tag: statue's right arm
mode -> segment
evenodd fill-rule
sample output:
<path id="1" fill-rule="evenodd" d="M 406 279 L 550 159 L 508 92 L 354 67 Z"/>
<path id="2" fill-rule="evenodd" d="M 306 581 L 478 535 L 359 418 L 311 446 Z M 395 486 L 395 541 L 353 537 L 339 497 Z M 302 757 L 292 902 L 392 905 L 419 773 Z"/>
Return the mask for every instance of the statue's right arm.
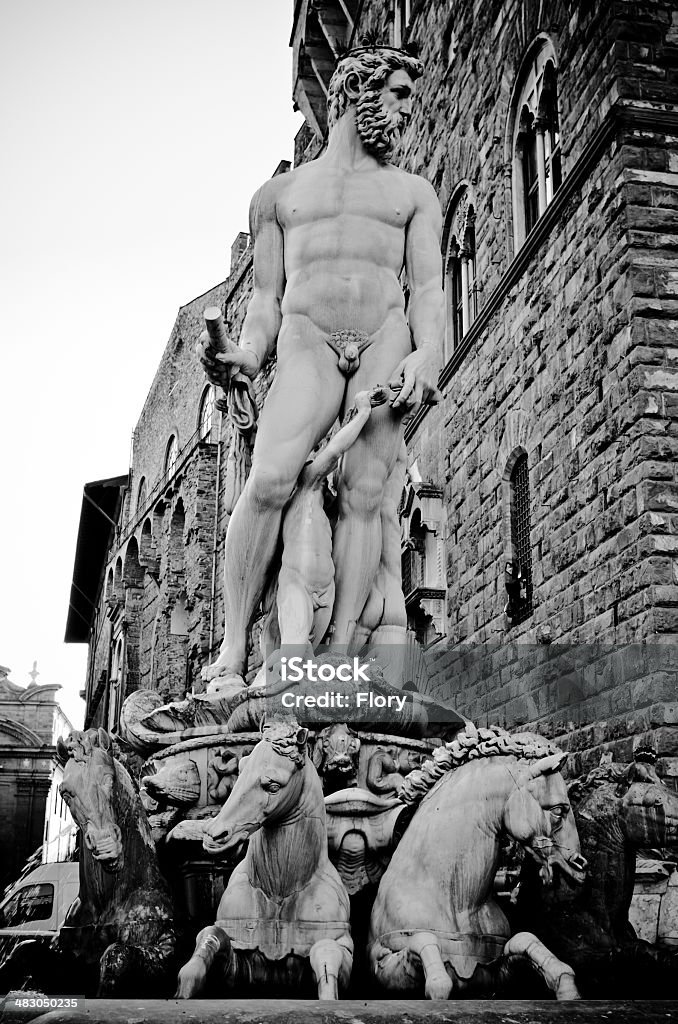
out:
<path id="1" fill-rule="evenodd" d="M 243 326 L 239 344 L 241 349 L 251 355 L 254 359 L 243 366 L 242 371 L 252 378 L 261 369 L 274 349 L 282 321 L 281 306 L 285 286 L 283 236 L 276 212 L 276 201 L 279 183 L 274 179 L 265 183 L 253 197 L 250 207 L 250 232 L 254 240 L 254 285 Z"/>

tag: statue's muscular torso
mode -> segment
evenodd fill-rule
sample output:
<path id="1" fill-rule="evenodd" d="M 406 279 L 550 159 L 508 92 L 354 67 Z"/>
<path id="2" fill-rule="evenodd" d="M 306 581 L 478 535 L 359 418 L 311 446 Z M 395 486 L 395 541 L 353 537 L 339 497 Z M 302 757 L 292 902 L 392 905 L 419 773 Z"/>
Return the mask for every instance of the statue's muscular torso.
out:
<path id="1" fill-rule="evenodd" d="M 275 211 L 284 236 L 285 291 L 282 303 L 283 329 L 287 318 L 300 315 L 308 318 L 322 334 L 352 329 L 371 336 L 389 321 L 405 326 L 403 293 L 399 279 L 404 260 L 406 227 L 415 209 L 415 178 L 391 166 L 372 168 L 361 171 L 341 169 L 321 159 L 271 181 L 276 190 Z"/>

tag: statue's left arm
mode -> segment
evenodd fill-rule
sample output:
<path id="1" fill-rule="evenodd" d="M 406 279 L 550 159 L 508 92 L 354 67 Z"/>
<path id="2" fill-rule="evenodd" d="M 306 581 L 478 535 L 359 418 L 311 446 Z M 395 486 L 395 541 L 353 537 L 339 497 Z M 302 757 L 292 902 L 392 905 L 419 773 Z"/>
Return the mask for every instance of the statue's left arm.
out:
<path id="1" fill-rule="evenodd" d="M 441 284 L 440 239 L 442 224 L 442 216 L 438 199 L 431 185 L 424 178 L 412 176 L 415 204 L 413 213 L 406 230 L 405 265 L 410 291 L 408 318 L 414 349 L 397 367 L 395 375 L 403 380 L 402 389 L 392 404 L 394 408 L 402 406 L 410 410 L 416 409 L 423 400 L 434 403 L 439 400 L 437 381 L 441 366 L 444 329 L 444 298 Z"/>

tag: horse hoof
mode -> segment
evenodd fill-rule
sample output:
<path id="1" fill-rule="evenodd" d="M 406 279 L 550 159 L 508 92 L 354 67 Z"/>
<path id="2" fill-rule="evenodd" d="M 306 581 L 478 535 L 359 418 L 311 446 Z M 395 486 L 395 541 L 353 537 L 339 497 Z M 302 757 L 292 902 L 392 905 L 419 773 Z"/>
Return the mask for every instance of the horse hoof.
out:
<path id="1" fill-rule="evenodd" d="M 186 964 L 179 972 L 177 989 L 174 998 L 179 999 L 188 999 L 193 998 L 199 994 L 204 987 L 207 975 L 207 971 L 203 962 L 201 961 L 194 964 Z"/>
<path id="2" fill-rule="evenodd" d="M 576 984 L 574 974 L 566 973 L 559 978 L 555 993 L 557 1001 L 568 1001 L 582 999 Z"/>
<path id="3" fill-rule="evenodd" d="M 444 977 L 436 977 L 431 979 L 427 979 L 425 986 L 425 997 L 430 1000 L 448 1000 L 453 987 L 452 982 L 446 972 Z"/>

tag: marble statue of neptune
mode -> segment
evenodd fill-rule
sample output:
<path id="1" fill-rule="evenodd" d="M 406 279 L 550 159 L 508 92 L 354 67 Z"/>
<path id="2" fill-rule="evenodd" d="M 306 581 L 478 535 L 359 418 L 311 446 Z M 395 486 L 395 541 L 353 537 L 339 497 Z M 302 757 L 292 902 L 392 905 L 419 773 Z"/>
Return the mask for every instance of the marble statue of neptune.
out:
<path id="1" fill-rule="evenodd" d="M 410 119 L 421 63 L 404 52 L 384 47 L 368 47 L 353 51 L 339 62 L 329 89 L 329 139 L 320 157 L 266 182 L 251 200 L 250 218 L 254 247 L 254 287 L 239 342 L 233 352 L 216 353 L 205 337 L 197 349 L 209 379 L 226 387 L 235 372 L 254 378 L 275 349 L 278 367 L 259 419 L 250 475 L 234 510 L 226 537 L 224 586 L 225 636 L 218 659 L 207 671 L 207 678 L 242 677 L 246 669 L 248 629 L 265 587 L 280 535 L 281 517 L 312 449 L 325 437 L 335 421 L 353 406 L 356 396 L 386 382 L 397 382 L 388 402 L 376 408 L 341 462 L 338 484 L 338 516 L 334 532 L 335 598 L 328 635 L 334 649 L 347 650 L 377 575 L 381 559 L 384 493 L 403 446 L 403 418 L 423 401 L 436 401 L 444 325 L 439 242 L 442 214 L 431 183 L 389 163 L 401 131 Z M 404 270 L 409 291 L 408 308 L 401 283 Z"/>

